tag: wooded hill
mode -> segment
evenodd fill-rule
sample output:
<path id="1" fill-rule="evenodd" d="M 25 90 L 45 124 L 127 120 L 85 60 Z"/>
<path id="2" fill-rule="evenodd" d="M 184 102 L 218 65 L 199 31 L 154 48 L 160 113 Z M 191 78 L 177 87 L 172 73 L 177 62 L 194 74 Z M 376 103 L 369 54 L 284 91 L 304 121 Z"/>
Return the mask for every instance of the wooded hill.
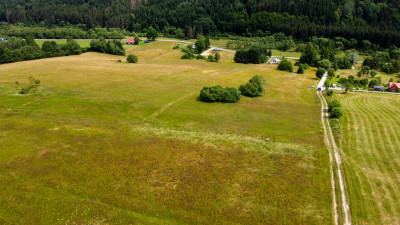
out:
<path id="1" fill-rule="evenodd" d="M 83 24 L 88 28 L 97 27 L 116 27 L 123 28 L 133 31 L 140 31 L 151 26 L 159 30 L 168 29 L 170 26 L 183 29 L 187 36 L 193 37 L 200 33 L 205 34 L 219 32 L 250 36 L 262 36 L 266 31 L 271 33 L 282 32 L 300 39 L 306 40 L 311 36 L 335 37 L 340 36 L 349 39 L 354 38 L 360 41 L 369 40 L 384 47 L 394 44 L 400 46 L 400 5 L 397 0 L 299 0 L 295 1 L 291 0 L 193 0 L 58 0 L 54 1 L 46 0 L 11 0 L 0 2 L 0 21 L 11 23 L 20 22 L 45 25 Z"/>

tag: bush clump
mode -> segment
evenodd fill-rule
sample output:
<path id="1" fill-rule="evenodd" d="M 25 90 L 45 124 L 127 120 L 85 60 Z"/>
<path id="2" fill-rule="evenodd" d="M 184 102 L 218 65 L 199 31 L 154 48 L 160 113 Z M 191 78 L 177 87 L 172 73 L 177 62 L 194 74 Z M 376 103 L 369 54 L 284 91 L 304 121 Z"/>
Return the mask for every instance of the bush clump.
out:
<path id="1" fill-rule="evenodd" d="M 333 108 L 337 107 L 341 107 L 341 103 L 336 99 L 333 100 L 329 102 L 328 103 L 328 107 L 329 113 Z"/>
<path id="2" fill-rule="evenodd" d="M 341 108 L 341 103 L 336 98 L 328 103 L 328 112 L 330 112 L 330 117 L 338 119 L 343 116 L 343 110 Z"/>
<path id="3" fill-rule="evenodd" d="M 183 54 L 181 58 L 184 59 L 191 59 L 195 58 L 195 56 L 190 48 L 189 47 L 187 48 L 185 50 L 185 48 L 180 51 L 184 52 L 184 56 Z"/>
<path id="4" fill-rule="evenodd" d="M 114 40 L 110 40 L 100 39 L 98 40 L 93 40 L 90 42 L 90 46 L 89 50 L 92 51 L 103 53 L 106 53 L 116 55 L 125 55 L 125 51 L 121 42 L 122 41 Z"/>
<path id="5" fill-rule="evenodd" d="M 331 96 L 335 93 L 334 92 L 333 90 L 329 90 L 325 93 L 327 93 L 327 96 Z"/>
<path id="6" fill-rule="evenodd" d="M 201 55 L 197 55 L 196 58 L 196 59 L 201 60 L 207 60 L 207 58 L 206 57 Z"/>
<path id="7" fill-rule="evenodd" d="M 264 91 L 263 84 L 263 78 L 260 76 L 256 75 L 249 80 L 249 82 L 244 85 L 240 85 L 239 89 L 241 93 L 242 94 L 249 97 L 257 97 L 262 95 Z"/>
<path id="8" fill-rule="evenodd" d="M 132 63 L 137 63 L 138 61 L 138 57 L 136 55 L 132 54 L 130 54 L 129 56 L 128 54 L 127 61 L 127 62 Z"/>
<path id="9" fill-rule="evenodd" d="M 266 55 L 259 49 L 251 48 L 253 49 L 245 50 L 240 50 L 235 53 L 234 60 L 236 63 L 253 64 L 261 64 L 266 63 L 267 59 Z"/>
<path id="10" fill-rule="evenodd" d="M 293 67 L 292 63 L 285 59 L 284 59 L 279 63 L 278 68 L 278 70 L 293 72 Z"/>
<path id="11" fill-rule="evenodd" d="M 343 110 L 339 107 L 336 107 L 332 108 L 332 109 L 330 113 L 330 117 L 332 118 L 336 118 L 338 119 L 343 116 Z"/>
<path id="12" fill-rule="evenodd" d="M 211 87 L 204 87 L 200 92 L 200 94 L 199 99 L 204 102 L 214 102 L 231 103 L 235 103 L 239 101 L 241 97 L 241 93 L 240 92 L 237 88 L 233 87 L 229 87 L 225 88 L 219 85 Z"/>

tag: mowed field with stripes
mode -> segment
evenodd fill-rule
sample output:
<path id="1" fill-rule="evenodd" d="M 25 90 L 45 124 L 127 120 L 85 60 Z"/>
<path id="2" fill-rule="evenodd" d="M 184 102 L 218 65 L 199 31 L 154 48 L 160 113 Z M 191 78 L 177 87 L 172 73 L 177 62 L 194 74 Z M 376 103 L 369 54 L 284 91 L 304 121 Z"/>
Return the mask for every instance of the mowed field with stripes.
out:
<path id="1" fill-rule="evenodd" d="M 342 121 L 341 145 L 344 169 L 346 175 L 346 179 L 353 224 L 400 224 L 400 121 L 400 96 L 395 95 L 362 94 L 352 93 L 341 97 L 341 101 L 344 107 L 345 114 Z"/>

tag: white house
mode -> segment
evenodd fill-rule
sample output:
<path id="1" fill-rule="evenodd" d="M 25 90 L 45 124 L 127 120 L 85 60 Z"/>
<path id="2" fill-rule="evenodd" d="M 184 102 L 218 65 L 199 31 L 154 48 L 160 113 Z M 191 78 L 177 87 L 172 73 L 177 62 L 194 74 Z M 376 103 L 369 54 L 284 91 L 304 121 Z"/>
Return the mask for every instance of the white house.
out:
<path id="1" fill-rule="evenodd" d="M 272 64 L 278 64 L 282 61 L 277 58 L 273 58 L 275 59 L 272 59 L 267 63 Z"/>

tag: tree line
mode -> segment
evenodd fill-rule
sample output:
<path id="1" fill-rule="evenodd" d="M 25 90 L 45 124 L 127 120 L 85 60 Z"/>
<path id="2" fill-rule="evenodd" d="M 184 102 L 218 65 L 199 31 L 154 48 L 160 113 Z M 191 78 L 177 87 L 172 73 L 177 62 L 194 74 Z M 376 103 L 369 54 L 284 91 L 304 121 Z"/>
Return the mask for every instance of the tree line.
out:
<path id="1" fill-rule="evenodd" d="M 393 45 L 400 46 L 400 34 L 396 31 L 400 30 L 400 4 L 395 0 L 300 0 L 296 1 L 288 0 L 263 0 L 259 1 L 251 0 L 242 1 L 238 0 L 217 0 L 213 1 L 203 0 L 192 1 L 186 0 L 62 0 L 55 1 L 45 0 L 14 0 L 14 1 L 0 1 L 0 20 L 13 24 L 20 23 L 48 26 L 54 25 L 63 26 L 68 23 L 77 25 L 82 24 L 88 29 L 100 27 L 125 29 L 129 31 L 142 32 L 150 26 L 169 35 L 184 36 L 192 38 L 200 34 L 207 35 L 218 33 L 228 33 L 247 36 L 255 36 L 281 32 L 301 40 L 307 40 L 311 36 L 322 36 L 330 38 L 341 37 L 348 39 L 354 38 L 359 42 L 367 40 L 385 47 Z"/>
<path id="2" fill-rule="evenodd" d="M 78 55 L 87 50 L 88 49 L 81 48 L 79 44 L 73 39 L 68 39 L 66 44 L 60 45 L 53 41 L 45 41 L 41 47 L 36 43 L 33 37 L 29 37 L 25 39 L 17 38 L 13 38 L 4 43 L 0 43 L 0 64 L 29 60 L 44 58 L 73 55 Z"/>
<path id="3" fill-rule="evenodd" d="M 28 37 L 24 39 L 20 38 L 12 38 L 6 42 L 0 43 L 0 64 L 1 64 L 45 58 L 54 57 L 66 56 L 73 55 L 78 55 L 84 52 L 92 51 L 111 54 L 116 55 L 125 55 L 125 50 L 121 41 L 117 40 L 107 40 L 103 39 L 93 40 L 90 43 L 90 48 L 82 48 L 74 39 L 68 38 L 66 44 L 58 44 L 54 41 L 45 41 L 41 47 L 36 43 L 33 37 Z"/>

